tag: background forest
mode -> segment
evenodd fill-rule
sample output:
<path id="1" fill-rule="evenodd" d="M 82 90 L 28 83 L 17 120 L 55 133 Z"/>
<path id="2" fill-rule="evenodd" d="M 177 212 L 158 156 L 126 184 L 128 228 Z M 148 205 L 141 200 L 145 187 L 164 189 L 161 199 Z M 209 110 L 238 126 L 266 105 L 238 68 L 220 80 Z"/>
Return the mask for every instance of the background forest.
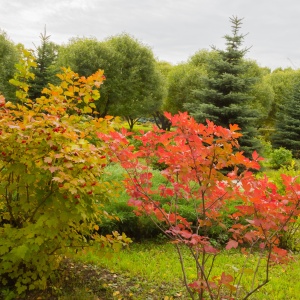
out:
<path id="1" fill-rule="evenodd" d="M 91 38 L 73 38 L 67 44 L 59 45 L 53 43 L 45 31 L 40 35 L 41 43 L 33 50 L 38 67 L 34 70 L 35 78 L 31 83 L 30 98 L 40 97 L 42 88 L 58 81 L 56 74 L 66 65 L 83 77 L 93 73 L 100 68 L 105 71 L 106 80 L 101 92 L 101 102 L 97 103 L 94 111 L 103 117 L 107 115 L 120 116 L 129 123 L 130 130 L 139 121 L 154 120 L 160 128 L 169 129 L 168 124 L 163 115 L 164 110 L 173 113 L 186 111 L 200 122 L 209 119 L 223 126 L 236 123 L 243 129 L 244 137 L 240 140 L 244 151 L 249 152 L 259 149 L 258 137 L 272 144 L 274 148 L 283 147 L 293 152 L 294 157 L 298 157 L 299 139 L 298 101 L 299 87 L 299 70 L 278 68 L 273 70 L 260 66 L 258 61 L 244 59 L 245 54 L 252 49 L 243 45 L 245 37 L 241 32 L 242 19 L 231 18 L 232 32 L 224 37 L 225 50 L 215 49 L 201 49 L 192 56 L 187 61 L 177 65 L 173 65 L 165 61 L 157 61 L 149 47 L 128 34 L 113 36 L 101 41 Z M 17 101 L 14 88 L 8 81 L 13 77 L 15 65 L 18 61 L 18 49 L 22 45 L 14 45 L 5 32 L 1 32 L 1 53 L 0 90 L 6 98 Z"/>
<path id="2" fill-rule="evenodd" d="M 299 250 L 300 185 L 298 181 L 300 152 L 300 71 L 291 68 L 271 70 L 244 56 L 252 49 L 244 45 L 246 36 L 242 32 L 242 20 L 234 16 L 230 20 L 232 30 L 224 39 L 224 48 L 200 49 L 186 61 L 176 65 L 157 60 L 149 47 L 126 32 L 100 41 L 94 38 L 74 38 L 61 45 L 53 43 L 45 30 L 40 36 L 40 43 L 32 50 L 14 44 L 5 32 L 0 33 L 0 261 L 1 296 L 5 299 L 101 299 L 252 299 L 286 299 L 286 294 L 294 296 L 299 284 L 294 275 L 278 282 L 280 276 L 288 270 L 292 273 L 299 268 L 299 255 L 291 256 Z M 295 262 L 293 271 L 288 263 L 292 258 Z M 172 248 L 179 255 L 174 259 Z"/>

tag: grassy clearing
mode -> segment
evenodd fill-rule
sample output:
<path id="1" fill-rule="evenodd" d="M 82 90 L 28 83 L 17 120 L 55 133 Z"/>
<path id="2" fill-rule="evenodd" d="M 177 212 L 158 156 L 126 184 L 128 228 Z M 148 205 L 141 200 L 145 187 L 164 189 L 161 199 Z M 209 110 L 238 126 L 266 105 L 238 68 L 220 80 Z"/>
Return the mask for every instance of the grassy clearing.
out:
<path id="1" fill-rule="evenodd" d="M 165 297 L 187 299 L 184 288 L 181 282 L 181 271 L 176 259 L 176 254 L 173 250 L 173 245 L 168 244 L 164 245 L 159 245 L 152 243 L 144 243 L 142 244 L 135 244 L 129 249 L 117 253 L 105 252 L 101 249 L 94 247 L 86 251 L 76 255 L 76 259 L 91 264 L 95 264 L 114 273 L 117 278 L 119 275 L 127 277 L 127 285 L 123 279 L 124 286 L 116 285 L 111 293 L 119 295 L 114 299 L 162 299 Z M 163 258 L 167 252 L 168 257 Z M 169 264 L 173 264 L 171 268 Z"/>
<path id="2" fill-rule="evenodd" d="M 141 131 L 141 130 L 146 132 L 152 129 L 152 128 L 154 124 L 150 122 L 144 123 L 137 122 L 134 126 L 132 131 L 135 133 L 137 133 Z M 125 129 L 129 130 L 129 126 L 127 122 L 123 122 L 122 125 L 122 127 L 127 128 Z"/>
<path id="3" fill-rule="evenodd" d="M 30 300 L 35 299 L 68 300 L 123 300 L 127 299 L 146 300 L 163 300 L 189 299 L 183 284 L 181 270 L 176 252 L 172 244 L 164 243 L 145 242 L 133 244 L 130 248 L 117 253 L 108 252 L 97 245 L 76 253 L 71 253 L 69 258 L 64 260 L 56 276 L 50 280 L 48 289 L 44 291 L 31 291 L 24 299 Z M 277 266 L 272 269 L 269 283 L 258 292 L 253 295 L 249 300 L 299 300 L 300 282 L 299 283 L 300 255 L 296 255 L 294 261 L 288 266 Z M 244 256 L 234 251 L 221 253 L 218 257 L 215 266 L 215 274 L 220 274 L 224 271 L 233 275 L 233 269 L 238 267 L 244 262 Z M 194 264 L 185 252 L 186 268 L 189 280 L 193 279 Z M 248 267 L 254 267 L 256 257 L 252 256 L 248 262 Z M 247 274 L 249 277 L 244 278 L 244 285 L 249 286 L 251 274 Z M 14 297 L 8 299 L 18 299 Z"/>
<path id="4" fill-rule="evenodd" d="M 101 248 L 94 247 L 77 254 L 76 259 L 83 262 L 96 265 L 108 270 L 113 273 L 118 274 L 122 274 L 126 276 L 128 284 L 121 287 L 117 285 L 112 290 L 112 294 L 116 295 L 116 299 L 165 299 L 161 297 L 169 297 L 169 299 L 187 299 L 189 298 L 185 291 L 182 281 L 182 274 L 177 255 L 173 245 L 168 243 L 161 244 L 146 242 L 147 243 L 134 244 L 127 250 L 116 253 L 103 252 Z M 295 259 L 289 266 L 277 266 L 272 269 L 270 279 L 271 281 L 250 299 L 264 300 L 271 299 L 277 300 L 284 299 L 294 300 L 299 299 L 300 283 L 298 279 L 300 266 L 299 255 L 296 255 Z M 215 265 L 214 273 L 220 275 L 223 271 L 234 274 L 234 269 L 240 268 L 244 261 L 244 256 L 234 251 L 229 253 L 224 252 L 219 255 Z M 188 258 L 188 252 L 185 256 L 186 262 L 186 268 L 189 280 L 193 280 L 194 268 L 193 261 Z M 248 271 L 243 280 L 245 286 L 249 286 L 252 279 L 252 273 Z M 252 256 L 248 262 L 248 266 L 249 270 L 256 264 L 256 257 Z"/>

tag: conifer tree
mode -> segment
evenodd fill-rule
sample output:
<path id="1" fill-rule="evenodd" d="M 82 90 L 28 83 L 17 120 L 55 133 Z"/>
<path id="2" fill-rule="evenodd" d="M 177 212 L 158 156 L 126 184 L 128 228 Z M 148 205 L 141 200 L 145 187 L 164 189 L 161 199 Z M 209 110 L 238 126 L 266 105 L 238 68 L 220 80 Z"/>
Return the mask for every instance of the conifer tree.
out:
<path id="1" fill-rule="evenodd" d="M 294 157 L 299 158 L 300 156 L 300 83 L 296 82 L 291 92 L 289 97 L 287 97 L 282 105 L 281 104 L 278 110 L 275 127 L 275 130 L 271 138 L 272 142 L 272 146 L 275 148 L 283 147 L 287 149 L 292 151 Z"/>
<path id="2" fill-rule="evenodd" d="M 55 65 L 57 57 L 58 47 L 55 43 L 49 41 L 50 36 L 46 34 L 46 29 L 43 31 L 45 32 L 40 34 L 41 44 L 40 46 L 36 47 L 36 58 L 37 68 L 33 69 L 32 71 L 35 77 L 30 83 L 31 87 L 29 91 L 29 95 L 31 99 L 35 99 L 41 96 L 41 92 L 43 88 L 48 86 L 48 82 L 54 84 L 58 81 L 58 79 L 55 74 L 59 73 L 59 68 Z"/>
<path id="3" fill-rule="evenodd" d="M 226 50 L 220 50 L 213 47 L 218 53 L 218 57 L 212 59 L 208 65 L 208 75 L 204 80 L 205 88 L 195 91 L 197 98 L 197 102 L 185 104 L 185 107 L 195 118 L 199 122 L 204 122 L 208 119 L 223 127 L 227 127 L 231 124 L 238 124 L 242 130 L 243 136 L 240 140 L 241 149 L 249 156 L 259 146 L 258 142 L 255 138 L 257 131 L 255 124 L 259 113 L 250 106 L 253 97 L 249 93 L 257 78 L 247 76 L 248 66 L 243 58 L 249 48 L 241 49 L 245 35 L 238 33 L 242 24 L 242 19 L 233 16 L 230 20 L 232 24 L 232 35 L 227 35 L 224 37 L 226 41 Z"/>

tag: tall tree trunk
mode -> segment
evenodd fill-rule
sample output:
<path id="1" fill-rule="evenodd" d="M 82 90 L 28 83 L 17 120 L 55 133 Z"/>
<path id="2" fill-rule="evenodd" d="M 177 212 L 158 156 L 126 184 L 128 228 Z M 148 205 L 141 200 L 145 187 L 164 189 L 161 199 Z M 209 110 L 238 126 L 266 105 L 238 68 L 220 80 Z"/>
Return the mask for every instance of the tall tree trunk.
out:
<path id="1" fill-rule="evenodd" d="M 138 120 L 139 119 L 135 119 L 130 116 L 125 116 L 125 118 L 129 126 L 130 131 L 132 131 L 133 128 L 135 124 Z"/>

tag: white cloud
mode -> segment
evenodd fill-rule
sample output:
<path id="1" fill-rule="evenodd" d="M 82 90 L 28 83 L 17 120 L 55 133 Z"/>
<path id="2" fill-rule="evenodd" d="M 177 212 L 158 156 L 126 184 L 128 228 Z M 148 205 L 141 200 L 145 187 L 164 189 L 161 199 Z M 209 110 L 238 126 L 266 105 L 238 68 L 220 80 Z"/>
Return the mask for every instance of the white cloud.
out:
<path id="1" fill-rule="evenodd" d="M 14 42 L 22 42 L 28 47 L 39 43 L 39 35 L 44 29 L 45 24 L 53 41 L 61 44 L 68 42 L 69 38 L 77 36 L 95 37 L 101 40 L 109 36 L 126 32 L 132 35 L 151 47 L 158 58 L 175 63 L 186 60 L 199 49 L 208 48 L 212 45 L 222 48 L 224 47 L 224 35 L 231 32 L 229 17 L 235 15 L 244 19 L 244 23 L 241 29 L 241 33 L 250 33 L 245 39 L 245 46 L 253 46 L 246 57 L 254 59 L 262 66 L 266 65 L 274 68 L 292 66 L 291 61 L 300 69 L 300 42 L 297 38 L 300 25 L 300 3 L 296 0 L 187 0 L 83 0 L 23 0 L 0 1 L 0 28 L 4 29 Z"/>

